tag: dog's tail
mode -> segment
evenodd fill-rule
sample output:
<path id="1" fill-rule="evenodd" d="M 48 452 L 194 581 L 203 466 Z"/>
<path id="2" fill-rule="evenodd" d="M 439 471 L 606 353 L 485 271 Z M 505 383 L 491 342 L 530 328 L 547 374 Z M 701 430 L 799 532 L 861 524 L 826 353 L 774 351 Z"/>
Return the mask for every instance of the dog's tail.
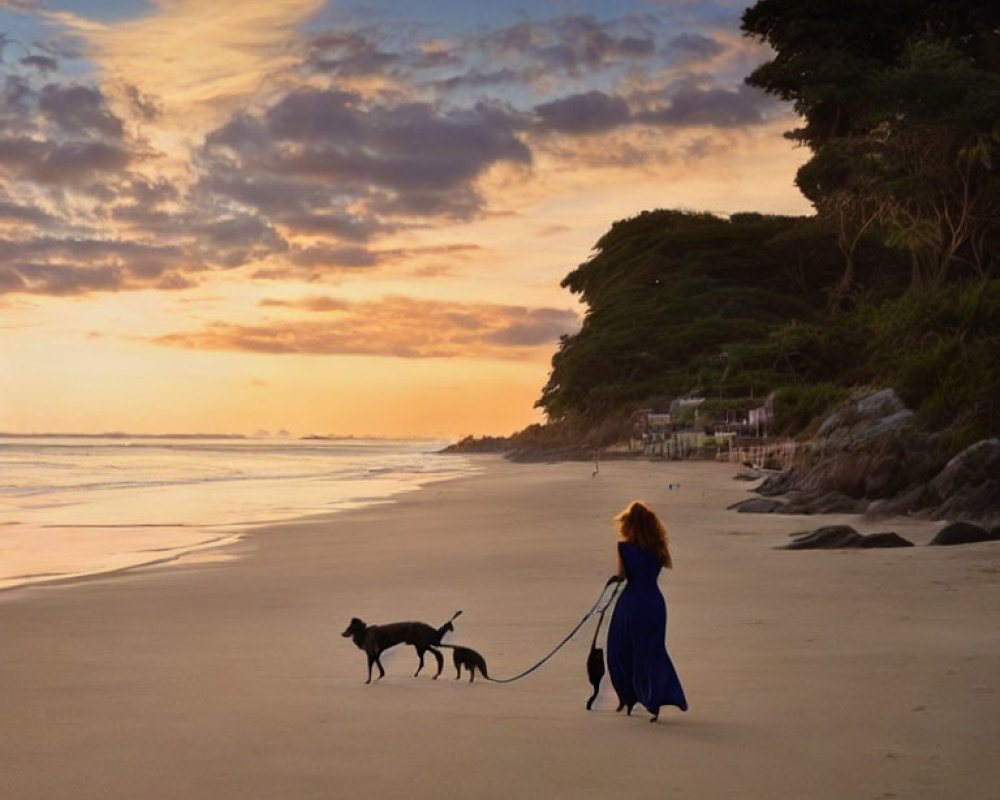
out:
<path id="1" fill-rule="evenodd" d="M 451 622 L 463 613 L 459 609 L 444 625 L 437 629 L 437 635 L 438 643 L 449 632 L 455 630 Z"/>

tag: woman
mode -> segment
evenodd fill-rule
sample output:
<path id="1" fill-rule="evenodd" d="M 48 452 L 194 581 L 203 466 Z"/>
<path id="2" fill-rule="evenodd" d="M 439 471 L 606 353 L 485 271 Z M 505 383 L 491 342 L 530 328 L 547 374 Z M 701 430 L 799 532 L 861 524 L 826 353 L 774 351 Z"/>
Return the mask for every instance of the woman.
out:
<path id="1" fill-rule="evenodd" d="M 627 584 L 614 610 L 608 631 L 607 656 L 609 675 L 620 702 L 618 711 L 626 707 L 630 715 L 635 702 L 639 702 L 653 714 L 651 722 L 658 720 L 660 706 L 672 705 L 686 711 L 688 706 L 680 681 L 665 647 L 666 625 L 666 604 L 656 582 L 661 567 L 672 568 L 672 562 L 665 529 L 655 513 L 641 502 L 634 502 L 615 518 L 618 528 L 618 572 L 609 582 L 626 580 Z"/>

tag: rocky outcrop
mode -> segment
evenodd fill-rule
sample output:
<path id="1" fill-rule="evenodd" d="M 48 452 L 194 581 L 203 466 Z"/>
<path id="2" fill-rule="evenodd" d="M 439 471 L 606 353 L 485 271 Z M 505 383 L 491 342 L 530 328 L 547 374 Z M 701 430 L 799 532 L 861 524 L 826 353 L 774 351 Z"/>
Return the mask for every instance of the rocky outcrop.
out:
<path id="1" fill-rule="evenodd" d="M 734 510 L 740 513 L 782 513 L 785 508 L 785 503 L 777 500 L 765 498 L 750 498 L 728 506 L 728 510 Z"/>
<path id="2" fill-rule="evenodd" d="M 829 416 L 822 424 L 801 462 L 784 473 L 765 482 L 758 491 L 765 496 L 783 494 L 793 489 L 817 494 L 835 491 L 852 498 L 869 500 L 892 497 L 912 486 L 930 480 L 944 464 L 934 442 L 913 425 L 912 413 L 906 409 L 894 391 L 889 389 L 857 398 Z"/>
<path id="3" fill-rule="evenodd" d="M 782 497 L 785 501 L 780 513 L 831 513 L 835 511 L 865 511 L 874 517 L 916 513 L 935 519 L 965 519 L 988 524 L 1000 521 L 1000 439 L 982 440 L 948 461 L 938 440 L 919 429 L 893 389 L 858 397 L 825 419 L 803 457 L 795 466 L 766 480 L 756 491 L 765 498 Z"/>
<path id="4" fill-rule="evenodd" d="M 930 480 L 913 485 L 895 497 L 871 505 L 868 512 L 872 516 L 885 516 L 912 513 L 922 513 L 933 519 L 971 520 L 989 525 L 1000 520 L 1000 439 L 989 439 L 978 442 L 955 456 Z"/>
<path id="5" fill-rule="evenodd" d="M 750 498 L 727 507 L 740 513 L 763 513 L 802 514 L 861 513 L 865 507 L 865 502 L 835 491 L 833 492 L 792 492 L 785 501 L 769 498 Z"/>
<path id="6" fill-rule="evenodd" d="M 848 525 L 834 525 L 824 526 L 812 531 L 807 531 L 791 534 L 793 541 L 779 548 L 788 550 L 819 549 L 876 548 L 911 547 L 913 543 L 893 532 L 884 532 L 865 535 Z"/>
<path id="7" fill-rule="evenodd" d="M 1000 540 L 1000 527 L 989 531 L 982 527 L 963 521 L 947 525 L 927 544 L 935 546 L 945 546 L 967 544 Z"/>

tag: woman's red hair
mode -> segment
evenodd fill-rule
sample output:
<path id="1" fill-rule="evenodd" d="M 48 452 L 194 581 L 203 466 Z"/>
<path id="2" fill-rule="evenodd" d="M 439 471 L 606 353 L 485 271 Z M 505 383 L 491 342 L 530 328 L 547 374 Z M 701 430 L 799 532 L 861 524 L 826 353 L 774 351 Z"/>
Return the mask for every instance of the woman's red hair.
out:
<path id="1" fill-rule="evenodd" d="M 655 513 L 642 502 L 635 501 L 615 517 L 621 540 L 656 553 L 665 568 L 672 568 L 672 559 L 669 549 L 668 535 L 664 526 Z"/>

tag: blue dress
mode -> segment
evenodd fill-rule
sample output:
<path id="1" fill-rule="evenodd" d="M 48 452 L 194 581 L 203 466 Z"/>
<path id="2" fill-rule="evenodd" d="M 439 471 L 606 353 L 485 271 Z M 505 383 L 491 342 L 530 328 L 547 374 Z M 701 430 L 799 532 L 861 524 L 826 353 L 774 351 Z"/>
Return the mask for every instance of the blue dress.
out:
<path id="1" fill-rule="evenodd" d="M 686 711 L 688 706 L 680 681 L 665 646 L 667 614 L 665 601 L 656 581 L 662 565 L 655 552 L 620 541 L 618 545 L 627 583 L 614 609 L 609 627 L 606 646 L 609 677 L 621 703 L 630 710 L 637 701 L 655 715 L 661 706 L 672 705 Z"/>

